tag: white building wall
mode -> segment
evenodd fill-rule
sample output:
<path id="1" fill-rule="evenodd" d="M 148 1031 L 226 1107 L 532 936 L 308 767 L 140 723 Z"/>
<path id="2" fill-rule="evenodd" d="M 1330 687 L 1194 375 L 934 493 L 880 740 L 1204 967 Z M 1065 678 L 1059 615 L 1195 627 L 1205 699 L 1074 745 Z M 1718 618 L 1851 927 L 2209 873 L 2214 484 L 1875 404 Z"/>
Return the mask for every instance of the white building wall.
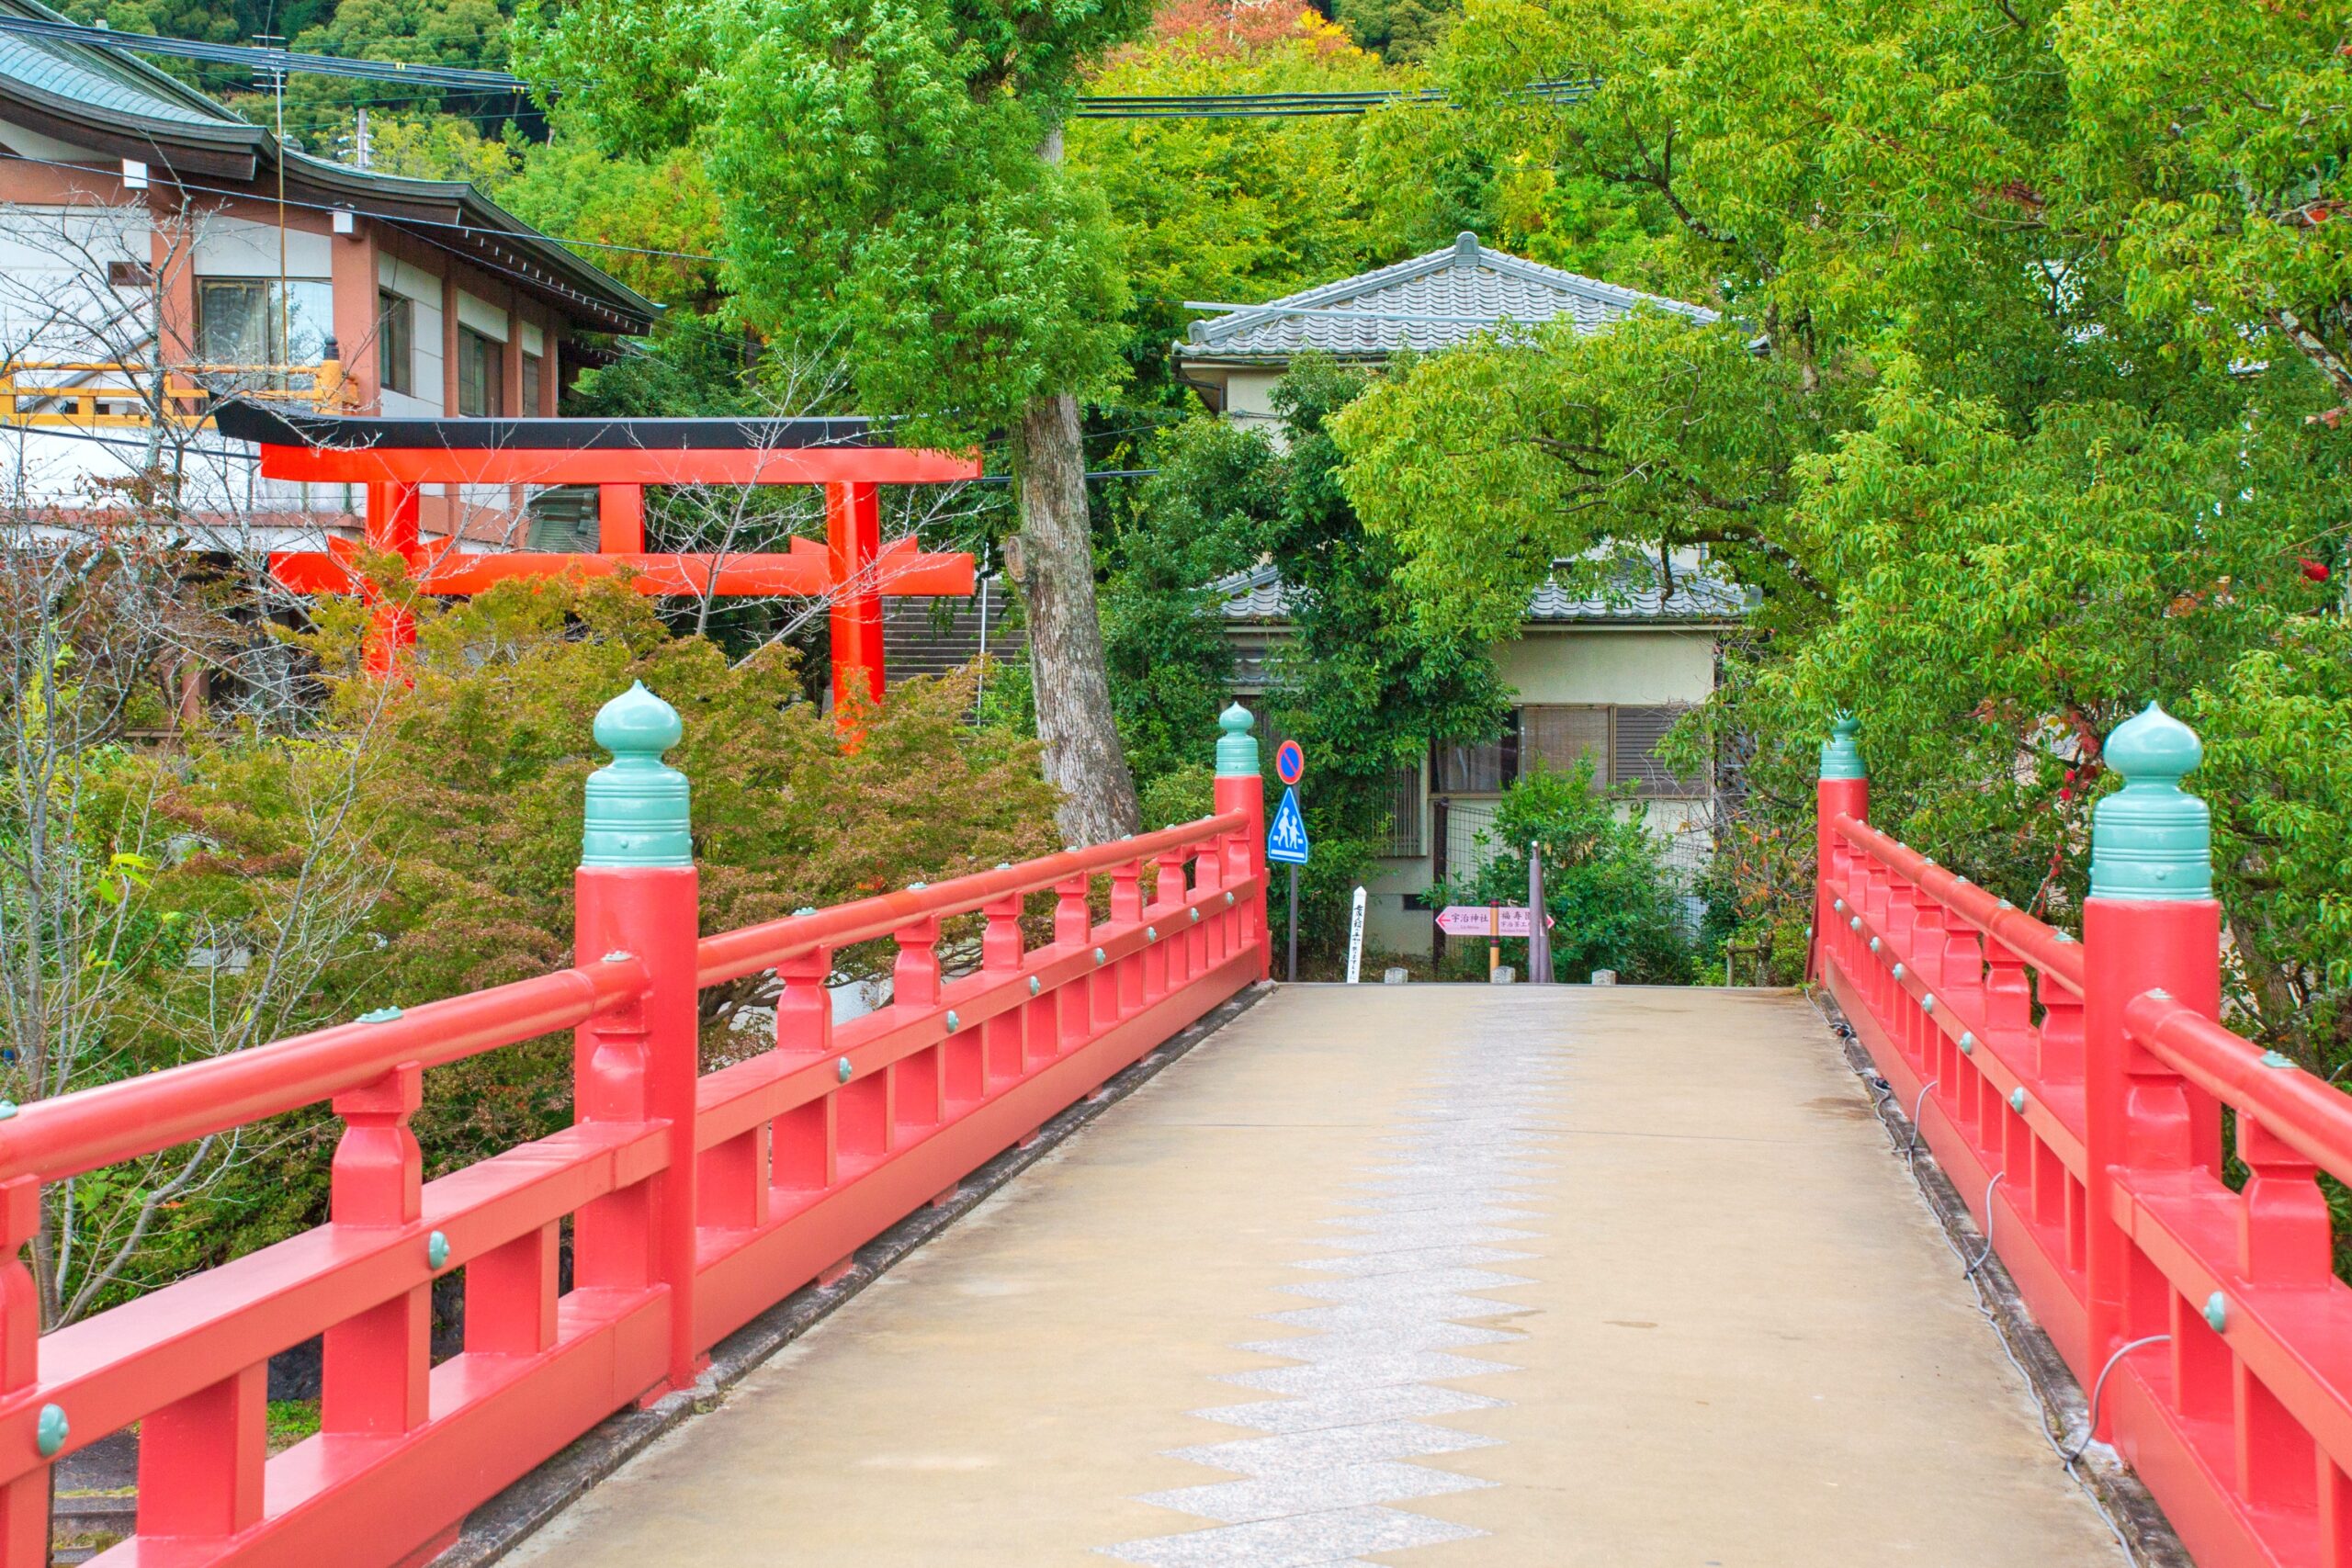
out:
<path id="1" fill-rule="evenodd" d="M 1512 704 L 1652 706 L 1702 704 L 1714 687 L 1716 632 L 1708 630 L 1643 626 L 1624 627 L 1565 625 L 1530 626 L 1521 637 L 1492 650 L 1499 675 L 1513 691 Z M 1368 880 L 1367 943 L 1388 951 L 1426 953 L 1430 946 L 1432 916 L 1406 906 L 1407 897 L 1426 892 L 1434 882 L 1434 852 L 1416 858 L 1385 860 Z M 1704 863 L 1712 824 L 1711 801 L 1663 798 L 1621 807 L 1622 815 L 1640 809 L 1675 863 L 1693 868 Z M 1479 800 L 1455 800 L 1450 809 L 1457 822 L 1492 808 Z M 1423 790 L 1422 843 L 1433 847 L 1433 807 Z"/>
<path id="2" fill-rule="evenodd" d="M 378 285 L 411 300 L 413 325 L 413 394 L 385 393 L 380 400 L 384 415 L 401 417 L 441 417 L 446 411 L 442 279 L 420 267 L 391 255 L 379 256 Z"/>

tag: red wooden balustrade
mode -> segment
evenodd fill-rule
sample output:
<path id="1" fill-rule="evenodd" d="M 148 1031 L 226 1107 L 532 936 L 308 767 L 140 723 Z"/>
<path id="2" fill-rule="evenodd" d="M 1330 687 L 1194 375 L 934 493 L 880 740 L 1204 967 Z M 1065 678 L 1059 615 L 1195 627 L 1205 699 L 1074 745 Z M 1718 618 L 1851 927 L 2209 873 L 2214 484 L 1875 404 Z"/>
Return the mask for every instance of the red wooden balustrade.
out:
<path id="1" fill-rule="evenodd" d="M 697 939 L 693 867 L 582 868 L 576 968 L 26 1106 L 0 1125 L 0 1213 L 12 1259 L 38 1226 L 40 1185 L 289 1111 L 327 1104 L 345 1125 L 333 1161 L 331 1222 L 51 1334 L 37 1337 L 32 1280 L 20 1260 L 0 1269 L 0 1568 L 48 1562 L 51 1465 L 80 1446 L 140 1422 L 137 1534 L 98 1556 L 102 1564 L 385 1565 L 429 1561 L 471 1509 L 618 1409 L 691 1382 L 708 1348 L 1266 973 L 1261 802 L 1255 773 L 1217 779 L 1217 814 L 1185 826 Z M 409 1122 L 430 1069 L 564 1029 L 575 1030 L 575 1125 L 425 1183 Z M 782 983 L 774 1049 L 708 1074 L 696 1073 L 696 991 L 770 970 Z M 322 1430 L 271 1458 L 264 1446 L 267 1358 L 323 1334 Z M 837 949 L 887 936 L 899 944 L 891 1004 L 836 1026 L 824 984 Z M 432 1366 L 428 1344 L 432 1280 L 464 1269 L 463 1352 Z M 977 970 L 946 976 L 937 953 L 943 919 L 974 912 L 984 920 Z M 1030 949 L 1019 924 L 1024 895 L 1058 893 L 1052 942 Z M 573 1288 L 559 1294 L 560 1226 L 573 1223 Z M 1111 883 L 1108 919 L 1093 919 L 1086 894 L 1098 874 Z"/>
<path id="2" fill-rule="evenodd" d="M 2218 1024 L 2219 909 L 2210 899 L 2089 898 L 2081 942 L 2018 910 L 1868 826 L 1862 780 L 1824 778 L 1814 967 L 1996 1250 L 2026 1302 L 2086 1391 L 2106 1373 L 2098 1431 L 2140 1475 L 2202 1568 L 2352 1568 L 2352 1292 L 2334 1276 L 2331 1217 L 2315 1173 L 2352 1183 L 2352 1098 Z M 2235 1191 L 2223 1179 L 2222 1106 L 2234 1111 L 2235 1153 L 2251 1177 Z"/>

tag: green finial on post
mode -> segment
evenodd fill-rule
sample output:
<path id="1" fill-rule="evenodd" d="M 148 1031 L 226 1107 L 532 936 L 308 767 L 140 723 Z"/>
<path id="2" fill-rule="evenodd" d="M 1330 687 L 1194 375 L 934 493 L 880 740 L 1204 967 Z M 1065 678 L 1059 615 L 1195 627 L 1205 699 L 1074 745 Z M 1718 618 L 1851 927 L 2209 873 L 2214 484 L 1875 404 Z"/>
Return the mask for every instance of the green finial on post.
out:
<path id="1" fill-rule="evenodd" d="M 2090 889 L 2092 896 L 2120 899 L 2200 900 L 2211 897 L 2210 809 L 2203 801 L 2179 788 L 2179 780 L 2201 761 L 2202 747 L 2192 730 L 2154 703 L 2115 729 L 2106 743 L 2103 759 L 2126 781 L 2123 789 L 2101 801 L 2094 812 Z"/>
<path id="2" fill-rule="evenodd" d="M 1216 746 L 1216 771 L 1218 776 L 1257 776 L 1260 773 L 1259 747 L 1252 734 L 1255 720 L 1249 711 L 1236 701 L 1218 717 L 1222 733 Z"/>
<path id="3" fill-rule="evenodd" d="M 1863 779 L 1868 775 L 1856 740 L 1860 726 L 1859 719 L 1848 713 L 1839 713 L 1833 725 L 1831 736 L 1821 744 L 1819 777 L 1824 780 Z"/>
<path id="4" fill-rule="evenodd" d="M 683 726 L 675 710 L 639 682 L 603 707 L 594 724 L 594 739 L 615 759 L 587 780 L 582 865 L 592 867 L 684 867 L 692 865 L 689 784 L 685 776 L 661 760 L 682 739 Z"/>

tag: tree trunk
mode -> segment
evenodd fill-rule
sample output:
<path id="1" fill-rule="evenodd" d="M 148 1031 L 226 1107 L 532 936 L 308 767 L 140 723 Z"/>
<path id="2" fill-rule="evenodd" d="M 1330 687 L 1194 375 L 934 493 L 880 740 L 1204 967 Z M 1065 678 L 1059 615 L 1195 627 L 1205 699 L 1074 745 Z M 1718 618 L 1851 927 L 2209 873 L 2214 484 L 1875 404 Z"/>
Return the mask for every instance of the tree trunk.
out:
<path id="1" fill-rule="evenodd" d="M 1012 444 L 1022 519 L 1020 582 L 1027 608 L 1030 660 L 1045 775 L 1064 795 L 1057 821 L 1069 843 L 1091 846 L 1136 831 L 1139 815 L 1131 774 L 1114 723 L 1098 613 L 1080 422 L 1074 396 L 1058 393 L 1037 398 L 1024 410 Z"/>

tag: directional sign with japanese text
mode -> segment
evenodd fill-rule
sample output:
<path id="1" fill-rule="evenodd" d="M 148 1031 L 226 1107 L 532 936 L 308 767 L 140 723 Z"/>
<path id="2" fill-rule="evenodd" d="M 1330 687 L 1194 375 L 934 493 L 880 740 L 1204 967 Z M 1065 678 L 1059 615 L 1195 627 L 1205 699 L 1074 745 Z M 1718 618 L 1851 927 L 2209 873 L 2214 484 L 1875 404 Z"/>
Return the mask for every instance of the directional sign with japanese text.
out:
<path id="1" fill-rule="evenodd" d="M 1267 836 L 1266 856 L 1270 862 L 1295 865 L 1308 863 L 1310 850 L 1308 836 L 1294 791 L 1286 788 Z"/>
<path id="2" fill-rule="evenodd" d="M 1528 937 L 1532 931 L 1530 908 L 1521 906 L 1449 906 L 1437 916 L 1437 926 L 1448 935 L 1471 936 Z M 1544 920 L 1547 930 L 1556 925 L 1556 919 L 1547 915 Z"/>

